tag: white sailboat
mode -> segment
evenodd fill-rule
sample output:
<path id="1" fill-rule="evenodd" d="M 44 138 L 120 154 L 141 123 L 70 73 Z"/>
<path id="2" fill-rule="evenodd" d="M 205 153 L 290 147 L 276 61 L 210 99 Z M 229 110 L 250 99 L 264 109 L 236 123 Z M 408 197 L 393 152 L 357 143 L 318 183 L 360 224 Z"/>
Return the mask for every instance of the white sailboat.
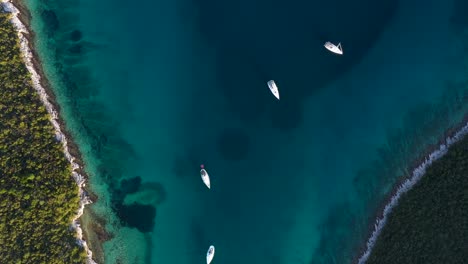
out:
<path id="1" fill-rule="evenodd" d="M 328 49 L 330 51 L 336 54 L 342 55 L 343 53 L 342 47 L 340 42 L 339 44 L 338 42 L 338 45 L 334 45 L 334 44 L 330 42 L 326 42 L 324 45 L 324 47 Z"/>
<path id="2" fill-rule="evenodd" d="M 213 259 L 215 252 L 215 247 L 212 245 L 211 245 L 208 250 L 207 253 L 206 258 L 207 264 L 210 264 Z"/>
<path id="3" fill-rule="evenodd" d="M 273 95 L 279 100 L 280 100 L 280 97 L 278 88 L 274 80 L 271 80 L 267 82 L 269 88 Z"/>
<path id="4" fill-rule="evenodd" d="M 202 180 L 206 186 L 210 189 L 210 180 L 209 176 L 207 172 L 204 168 L 204 165 L 201 165 L 200 175 L 201 175 Z"/>

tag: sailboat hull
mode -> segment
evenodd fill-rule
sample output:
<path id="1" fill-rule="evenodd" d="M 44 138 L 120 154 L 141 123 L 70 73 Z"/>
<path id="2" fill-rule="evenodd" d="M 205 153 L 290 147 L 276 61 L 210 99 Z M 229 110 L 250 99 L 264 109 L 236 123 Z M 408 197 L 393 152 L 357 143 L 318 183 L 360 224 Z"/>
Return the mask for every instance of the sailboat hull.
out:
<path id="1" fill-rule="evenodd" d="M 334 53 L 340 55 L 344 54 L 343 53 L 342 49 L 340 49 L 340 44 L 337 45 L 339 46 L 337 46 L 330 42 L 326 42 L 324 45 L 325 48 Z"/>
<path id="2" fill-rule="evenodd" d="M 279 100 L 280 100 L 280 97 L 278 88 L 275 82 L 273 81 L 275 80 L 271 80 L 267 82 L 269 88 L 273 95 Z"/>
<path id="3" fill-rule="evenodd" d="M 207 253 L 206 258 L 207 264 L 210 264 L 212 261 L 214 257 L 215 251 L 215 249 L 213 245 L 211 245 L 208 250 Z"/>
<path id="4" fill-rule="evenodd" d="M 205 169 L 201 169 L 200 172 L 200 173 L 202 180 L 206 186 L 210 189 L 210 179 L 208 174 Z"/>

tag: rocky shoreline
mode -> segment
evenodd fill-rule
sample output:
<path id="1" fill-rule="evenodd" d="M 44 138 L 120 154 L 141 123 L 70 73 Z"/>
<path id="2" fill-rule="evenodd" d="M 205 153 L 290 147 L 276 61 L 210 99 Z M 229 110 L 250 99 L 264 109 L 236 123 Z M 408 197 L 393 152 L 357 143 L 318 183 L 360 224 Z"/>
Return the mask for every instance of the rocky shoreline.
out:
<path id="1" fill-rule="evenodd" d="M 444 138 L 439 141 L 437 145 L 429 147 L 423 158 L 419 159 L 413 167 L 412 174 L 408 177 L 402 178 L 395 186 L 383 204 L 377 212 L 376 217 L 374 217 L 375 221 L 371 223 L 369 230 L 369 235 L 364 247 L 360 251 L 359 258 L 355 259 L 352 263 L 364 264 L 370 255 L 375 244 L 387 220 L 393 209 L 398 206 L 398 202 L 402 195 L 412 189 L 424 175 L 428 167 L 435 161 L 444 156 L 447 152 L 450 146 L 459 141 L 468 134 L 468 116 L 466 116 L 461 124 L 449 130 L 445 133 Z"/>
<path id="2" fill-rule="evenodd" d="M 44 74 L 36 52 L 33 46 L 34 33 L 30 29 L 30 14 L 21 2 L 15 1 L 14 3 L 9 0 L 0 0 L 1 10 L 2 11 L 12 14 L 11 22 L 17 31 L 20 42 L 20 47 L 26 67 L 30 73 L 33 86 L 39 95 L 40 99 L 50 115 L 50 121 L 54 128 L 56 135 L 56 139 L 62 143 L 63 147 L 64 153 L 72 168 L 72 176 L 78 186 L 79 190 L 80 203 L 77 209 L 77 213 L 73 219 L 71 225 L 76 231 L 77 241 L 84 249 L 87 255 L 87 264 L 97 264 L 93 259 L 93 253 L 88 246 L 81 225 L 81 218 L 85 210 L 85 206 L 93 202 L 91 196 L 96 197 L 85 188 L 85 182 L 87 178 L 83 168 L 83 163 L 77 146 L 71 139 L 71 135 L 67 131 L 64 123 L 59 117 L 60 106 L 56 103 L 54 95 Z"/>

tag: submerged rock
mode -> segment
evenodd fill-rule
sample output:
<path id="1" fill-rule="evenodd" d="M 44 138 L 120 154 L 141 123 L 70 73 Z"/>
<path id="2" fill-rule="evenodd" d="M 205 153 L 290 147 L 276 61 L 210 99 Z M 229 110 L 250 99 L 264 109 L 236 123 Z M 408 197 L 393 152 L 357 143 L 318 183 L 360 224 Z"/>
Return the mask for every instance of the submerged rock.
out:
<path id="1" fill-rule="evenodd" d="M 158 183 L 147 183 L 142 185 L 140 189 L 136 192 L 126 195 L 123 202 L 124 205 L 132 204 L 136 202 L 143 204 L 150 205 L 158 205 L 162 203 L 166 198 L 167 193 L 165 189 L 162 184 Z"/>
<path id="2" fill-rule="evenodd" d="M 70 35 L 70 39 L 75 42 L 79 41 L 80 39 L 81 41 L 82 36 L 82 32 L 79 30 L 73 30 Z"/>
<path id="3" fill-rule="evenodd" d="M 153 206 L 140 204 L 138 203 L 134 203 L 130 205 L 121 205 L 117 207 L 117 214 L 121 220 L 124 226 L 132 227 L 137 229 L 143 233 L 151 232 L 153 230 L 156 214 L 156 208 Z"/>
<path id="4" fill-rule="evenodd" d="M 141 185 L 141 177 L 137 177 L 139 176 L 128 179 L 122 179 L 120 183 L 120 191 L 125 195 L 137 192 L 139 189 Z"/>
<path id="5" fill-rule="evenodd" d="M 48 31 L 49 29 L 49 33 L 52 33 L 58 30 L 60 26 L 59 20 L 55 12 L 51 10 L 46 10 L 48 9 L 41 11 L 41 16 L 44 22 L 47 26 L 45 27 Z"/>

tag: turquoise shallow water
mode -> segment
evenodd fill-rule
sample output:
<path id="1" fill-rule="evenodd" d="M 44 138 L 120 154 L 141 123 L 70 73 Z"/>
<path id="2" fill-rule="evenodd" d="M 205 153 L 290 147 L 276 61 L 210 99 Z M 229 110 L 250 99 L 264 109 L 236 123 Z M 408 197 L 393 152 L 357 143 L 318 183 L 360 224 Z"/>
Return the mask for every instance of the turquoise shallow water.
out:
<path id="1" fill-rule="evenodd" d="M 467 110 L 462 100 L 466 93 L 465 61 L 460 31 L 465 25 L 452 1 L 394 1 L 347 3 L 343 1 L 334 3 L 291 1 L 241 1 L 226 3 L 211 0 L 141 1 L 136 4 L 120 1 L 53 1 L 29 0 L 25 2 L 32 11 L 34 31 L 38 32 L 37 45 L 68 126 L 79 144 L 99 200 L 93 207 L 109 220 L 108 226 L 115 238 L 105 243 L 106 263 L 202 263 L 209 244 L 216 245 L 215 263 L 349 263 L 365 240 L 370 222 L 375 211 L 398 178 L 409 173 L 406 168 L 431 144 L 435 143 L 446 129 L 459 122 Z M 326 52 L 322 45 L 327 40 L 343 43 L 345 55 L 341 57 Z M 199 179 L 199 166 L 203 162 L 212 177 L 212 190 L 207 190 Z M 277 102 L 267 89 L 266 82 L 275 78 L 280 90 L 282 100 Z"/>

